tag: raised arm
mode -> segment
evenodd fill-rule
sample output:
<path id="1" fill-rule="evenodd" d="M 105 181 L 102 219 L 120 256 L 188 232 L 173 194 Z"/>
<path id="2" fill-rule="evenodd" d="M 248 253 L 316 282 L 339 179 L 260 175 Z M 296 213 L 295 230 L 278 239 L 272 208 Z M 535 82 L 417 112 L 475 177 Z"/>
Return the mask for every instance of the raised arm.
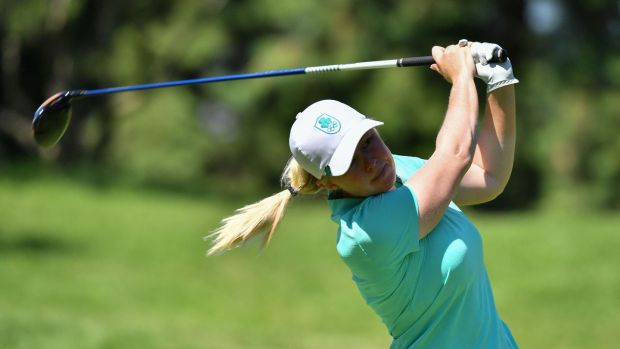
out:
<path id="1" fill-rule="evenodd" d="M 434 47 L 432 53 L 436 63 L 430 67 L 437 71 L 452 84 L 448 106 L 444 121 L 437 136 L 435 151 L 423 167 L 407 180 L 407 184 L 413 188 L 418 200 L 419 238 L 425 237 L 439 222 L 455 193 L 455 189 L 470 166 L 474 157 L 478 112 L 478 99 L 475 85 L 473 79 L 475 70 L 471 53 L 468 47 L 449 46 L 445 49 L 438 47 Z"/>
<path id="2" fill-rule="evenodd" d="M 519 82 L 514 76 L 510 60 L 497 64 L 488 64 L 486 59 L 494 49 L 499 48 L 496 44 L 475 42 L 470 45 L 476 68 L 476 76 L 487 84 L 487 101 L 482 126 L 477 143 L 473 164 L 463 178 L 455 194 L 454 201 L 460 205 L 470 205 L 482 203 L 492 200 L 502 193 L 509 180 L 511 174 L 514 158 L 516 136 L 515 107 L 515 92 L 514 85 Z"/>
<path id="3" fill-rule="evenodd" d="M 507 184 L 511 174 L 514 158 L 516 136 L 515 107 L 515 90 L 512 84 L 493 91 L 487 95 L 487 100 L 481 129 L 479 133 L 473 164 L 463 178 L 457 190 L 454 200 L 458 205 L 472 205 L 487 202 L 492 200 L 501 194 Z"/>

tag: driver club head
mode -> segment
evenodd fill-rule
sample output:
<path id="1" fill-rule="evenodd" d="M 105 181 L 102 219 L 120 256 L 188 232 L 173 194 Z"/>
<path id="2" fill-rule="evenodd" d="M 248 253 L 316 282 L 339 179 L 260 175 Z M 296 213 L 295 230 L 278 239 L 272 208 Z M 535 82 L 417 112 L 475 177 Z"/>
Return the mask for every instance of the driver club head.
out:
<path id="1" fill-rule="evenodd" d="M 49 147 L 54 145 L 61 139 L 69 125 L 71 117 L 71 100 L 74 95 L 69 91 L 64 91 L 55 94 L 46 100 L 35 112 L 32 124 L 33 134 L 38 145 L 45 147 Z"/>

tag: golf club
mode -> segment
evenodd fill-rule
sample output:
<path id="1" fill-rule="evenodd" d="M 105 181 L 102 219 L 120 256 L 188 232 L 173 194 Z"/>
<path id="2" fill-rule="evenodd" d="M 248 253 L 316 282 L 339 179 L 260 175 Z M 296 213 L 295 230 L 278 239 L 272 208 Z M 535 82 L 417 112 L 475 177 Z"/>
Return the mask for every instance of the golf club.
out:
<path id="1" fill-rule="evenodd" d="M 434 63 L 432 56 L 422 56 L 420 57 L 409 57 L 397 59 L 319 66 L 259 72 L 211 77 L 138 85 L 86 90 L 71 90 L 56 93 L 45 101 L 35 112 L 32 124 L 33 134 L 38 145 L 46 147 L 55 145 L 62 137 L 69 125 L 71 117 L 71 102 L 75 99 L 98 95 L 149 89 L 227 81 L 290 75 L 295 75 L 339 71 L 398 67 L 427 66 Z M 507 52 L 503 49 L 496 49 L 490 62 L 504 62 L 507 58 Z"/>

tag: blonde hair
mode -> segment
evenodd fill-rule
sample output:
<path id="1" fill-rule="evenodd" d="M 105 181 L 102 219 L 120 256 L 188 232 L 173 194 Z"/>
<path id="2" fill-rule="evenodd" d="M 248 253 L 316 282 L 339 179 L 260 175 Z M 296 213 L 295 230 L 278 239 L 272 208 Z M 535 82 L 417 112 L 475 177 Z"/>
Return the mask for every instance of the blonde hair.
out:
<path id="1" fill-rule="evenodd" d="M 272 239 L 275 229 L 282 218 L 286 207 L 292 197 L 298 194 L 314 194 L 322 190 L 317 184 L 317 179 L 301 167 L 295 159 L 291 158 L 288 162 L 281 176 L 281 183 L 285 190 L 279 192 L 258 202 L 248 205 L 236 210 L 235 214 L 222 220 L 221 226 L 212 232 L 206 239 L 213 238 L 213 243 L 207 254 L 212 255 L 222 253 L 253 238 L 263 235 L 262 248 L 266 247 Z"/>

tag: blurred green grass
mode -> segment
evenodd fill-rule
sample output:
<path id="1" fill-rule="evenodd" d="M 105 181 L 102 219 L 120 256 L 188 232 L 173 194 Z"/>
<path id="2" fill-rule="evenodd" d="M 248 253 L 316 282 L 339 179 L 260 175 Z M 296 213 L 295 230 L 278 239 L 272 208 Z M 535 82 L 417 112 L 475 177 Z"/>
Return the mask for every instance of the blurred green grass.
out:
<path id="1" fill-rule="evenodd" d="M 56 177 L 37 180 L 0 176 L 0 348 L 371 348 L 387 348 L 390 342 L 387 332 L 356 291 L 348 271 L 335 254 L 335 225 L 329 221 L 327 207 L 319 200 L 297 200 L 292 204 L 270 248 L 260 253 L 255 245 L 215 257 L 204 257 L 208 244 L 201 239 L 222 218 L 244 203 L 224 198 L 200 198 L 118 187 L 97 187 Z M 517 214 L 470 214 L 482 232 L 485 243 L 485 258 L 501 315 L 523 348 L 604 348 L 620 327 L 620 258 L 620 216 L 607 215 L 529 212 Z"/>

